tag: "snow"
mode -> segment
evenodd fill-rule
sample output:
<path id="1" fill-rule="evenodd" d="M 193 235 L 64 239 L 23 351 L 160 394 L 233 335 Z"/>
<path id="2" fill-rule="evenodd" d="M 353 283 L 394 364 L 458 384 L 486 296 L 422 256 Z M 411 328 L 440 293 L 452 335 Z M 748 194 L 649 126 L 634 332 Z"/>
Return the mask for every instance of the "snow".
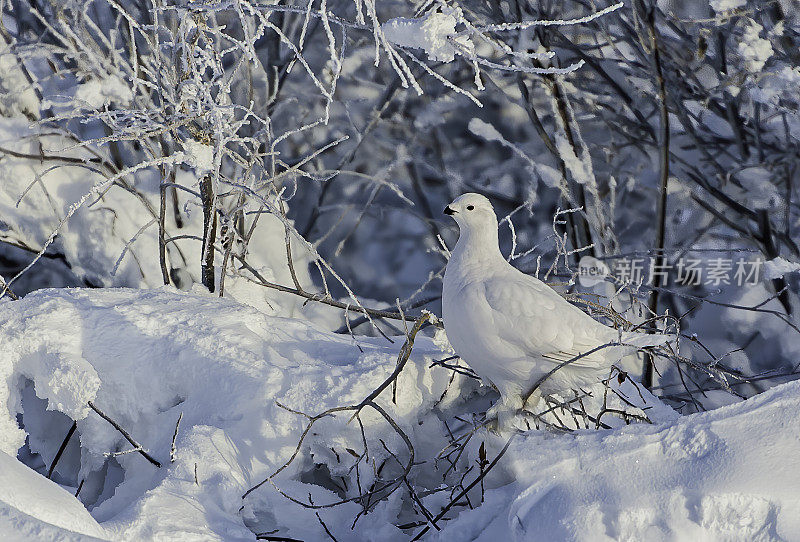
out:
<path id="1" fill-rule="evenodd" d="M 764 263 L 764 274 L 766 279 L 774 279 L 782 277 L 787 274 L 800 270 L 800 263 L 795 262 L 791 262 L 781 257 L 777 257 Z"/>
<path id="2" fill-rule="evenodd" d="M 779 103 L 780 99 L 785 96 L 793 96 L 800 82 L 800 67 L 783 66 L 772 72 L 766 72 L 761 80 L 759 80 L 759 85 L 751 90 L 751 94 L 756 101 L 767 104 L 775 104 Z"/>
<path id="3" fill-rule="evenodd" d="M 562 183 L 563 176 L 559 171 L 554 168 L 547 165 L 536 162 L 533 168 L 539 177 L 546 186 L 554 188 L 559 187 Z"/>
<path id="4" fill-rule="evenodd" d="M 746 0 L 710 0 L 710 4 L 716 13 L 721 13 L 743 7 L 746 4 Z"/>
<path id="5" fill-rule="evenodd" d="M 38 119 L 40 103 L 33 86 L 26 77 L 20 64 L 21 60 L 12 52 L 5 38 L 0 35 L 0 91 L 0 110 L 7 116 L 13 116 L 19 114 L 24 114 L 31 118 Z"/>
<path id="6" fill-rule="evenodd" d="M 460 8 L 443 7 L 439 10 L 432 11 L 424 16 L 412 19 L 400 17 L 389 20 L 381 25 L 384 36 L 390 43 L 400 46 L 424 50 L 431 61 L 452 62 L 457 54 L 471 53 L 475 47 L 468 36 L 456 36 L 456 26 L 461 22 L 462 16 Z M 451 39 L 457 42 L 458 46 L 452 43 Z"/>
<path id="7" fill-rule="evenodd" d="M 112 188 L 77 210 L 70 220 L 59 229 L 59 221 L 79 199 L 107 177 L 76 163 L 53 170 L 50 162 L 4 155 L 0 175 L 0 240 L 30 248 L 31 253 L 37 252 L 57 228 L 58 235 L 48 255 L 61 254 L 69 272 L 81 279 L 63 285 L 36 267 L 12 286 L 15 292 L 21 295 L 44 284 L 53 286 L 83 284 L 148 288 L 163 284 L 157 258 L 149 257 L 158 252 L 158 231 L 153 214 L 158 205 L 158 179 L 147 172 L 141 171 L 129 184 L 136 192 Z M 267 312 L 293 316 L 301 314 L 312 320 L 329 322 L 333 328 L 342 324 L 339 313 L 318 304 L 303 305 L 303 299 L 255 285 L 244 277 L 228 275 L 225 284 L 225 294 Z M 292 283 L 284 246 L 285 232 L 283 221 L 271 214 L 260 214 L 258 235 L 252 236 L 249 263 L 266 279 L 282 284 Z M 39 152 L 35 129 L 25 118 L 0 119 L 0 147 L 34 156 Z M 170 266 L 181 271 L 183 278 L 178 283 L 185 286 L 197 281 L 198 269 L 193 265 L 187 270 L 183 265 L 200 261 L 201 242 L 187 240 L 180 243 L 180 252 L 173 252 L 171 243 L 167 254 Z M 184 231 L 202 231 L 203 215 L 198 205 L 179 191 Z M 296 275 L 303 286 L 312 284 L 308 269 L 309 253 L 297 243 L 292 243 Z M 84 151 L 60 151 L 65 141 L 43 135 L 39 139 L 45 151 L 62 156 L 90 160 L 91 155 Z M 192 140 L 186 144 L 199 167 L 213 167 L 213 148 Z M 175 182 L 196 191 L 200 172 L 178 169 Z M 167 213 L 167 228 L 170 235 L 180 234 L 172 213 Z M 58 259 L 49 258 L 42 265 L 58 265 Z M 33 254 L 25 254 L 26 264 Z M 261 205 L 252 203 L 254 211 Z"/>
<path id="8" fill-rule="evenodd" d="M 184 160 L 186 164 L 194 169 L 197 175 L 201 175 L 214 170 L 214 149 L 211 145 L 207 145 L 193 139 L 190 139 L 183 142 L 184 152 Z"/>
<path id="9" fill-rule="evenodd" d="M 202 3 L 127 15 L 123 3 L 62 2 L 32 19 L 29 10 L 5 10 L 0 55 L 0 271 L 22 302 L 0 301 L 0 540 L 254 540 L 254 532 L 314 541 L 328 540 L 322 520 L 340 540 L 409 540 L 424 518 L 404 486 L 356 522 L 358 501 L 314 512 L 286 499 L 269 482 L 242 499 L 242 494 L 289 459 L 307 419 L 276 404 L 311 414 L 362 399 L 394 369 L 403 335 L 386 340 L 357 314 L 255 284 L 240 257 L 269 282 L 293 286 L 287 263 L 284 226 L 297 224 L 290 248 L 298 282 L 308 292 L 350 302 L 342 285 L 313 261 L 318 253 L 367 306 L 393 309 L 397 297 L 438 312 L 443 265 L 457 233 L 445 226 L 439 211 L 457 194 L 476 190 L 490 195 L 502 214 L 515 210 L 499 233 L 505 255 L 513 234 L 514 264 L 583 291 L 573 269 L 547 267 L 575 247 L 576 228 L 552 220 L 556 209 L 582 207 L 599 256 L 652 254 L 659 165 L 648 132 L 658 133 L 651 62 L 642 62 L 634 11 L 622 9 L 599 24 L 566 27 L 552 50 L 541 40 L 570 18 L 588 21 L 619 6 L 553 2 L 551 11 L 524 13 L 521 24 L 504 3 L 478 9 L 447 2 Z M 797 386 L 789 384 L 755 397 L 788 378 L 800 358 L 795 314 L 788 315 L 768 278 L 786 277 L 790 306 L 796 306 L 798 260 L 782 232 L 797 230 L 797 182 L 788 185 L 799 135 L 796 5 L 780 0 L 785 19 L 777 23 L 770 2 L 659 0 L 656 23 L 667 69 L 672 153 L 666 246 L 687 257 L 769 259 L 748 232 L 759 225 L 748 218 L 719 221 L 691 198 L 705 199 L 728 217 L 732 199 L 754 211 L 768 210 L 780 256 L 765 263 L 757 285 L 666 286 L 659 310 L 682 316 L 681 355 L 703 364 L 716 360 L 759 380 L 733 384 L 740 398 L 700 372 L 660 361 L 656 389 L 669 406 L 627 381 L 610 384 L 655 424 L 630 426 L 606 411 L 601 429 L 579 417 L 562 420 L 575 434 L 534 431 L 518 439 L 470 498 L 475 510 L 456 505 L 425 538 L 466 540 L 551 538 L 600 539 L 797 540 L 796 441 Z M 414 443 L 416 461 L 408 480 L 430 511 L 439 511 L 460 482 L 474 479 L 481 444 L 491 461 L 506 440 L 479 430 L 447 476 L 437 455 L 448 443 L 448 430 L 463 437 L 499 396 L 491 387 L 431 363 L 452 354 L 445 332 L 423 329 L 397 385 L 397 404 L 388 389 L 377 399 Z M 358 425 L 339 415 L 322 419 L 274 484 L 297 499 L 325 504 L 358 493 L 352 466 L 364 448 Z M 204 228 L 198 181 L 217 167 L 216 295 L 199 288 Z M 409 456 L 398 435 L 370 409 L 362 415 L 372 463 L 361 461 L 361 483 L 375 482 L 377 465 L 397 466 L 383 444 L 403 461 Z M 646 320 L 646 286 L 629 294 L 607 281 L 590 288 L 635 324 Z M 540 66 L 573 66 L 573 46 L 587 47 L 606 72 L 586 68 L 568 77 L 527 78 L 527 93 L 514 76 Z M 165 192 L 166 271 L 176 289 L 163 287 L 158 234 L 163 180 L 177 184 Z M 163 466 L 153 466 L 89 405 L 89 401 L 118 422 Z M 566 162 L 568 186 L 527 112 L 535 112 Z M 596 414 L 605 389 L 593 385 L 585 407 Z M 48 470 L 73 423 L 77 427 L 47 482 Z M 683 381 L 709 389 L 684 403 Z M 620 364 L 638 382 L 641 358 Z M 384 319 L 380 330 L 400 334 L 403 324 Z M 351 321 L 356 337 L 329 331 L 344 328 Z M 22 275 L 46 242 L 48 252 Z M 715 35 L 726 32 L 724 59 Z M 697 417 L 682 414 L 732 405 Z M 37 290 L 81 285 L 93 290 Z M 178 419 L 175 462 L 169 460 Z M 698 182 L 727 196 L 713 198 Z M 553 82 L 563 91 L 555 104 Z"/>
<path id="10" fill-rule="evenodd" d="M 711 541 L 796 540 L 800 529 L 800 504 L 796 489 L 800 487 L 799 422 L 795 412 L 800 404 L 800 381 L 776 387 L 745 402 L 658 425 L 634 425 L 615 431 L 582 432 L 572 437 L 555 438 L 535 431 L 511 446 L 509 453 L 514 484 L 493 489 L 486 500 L 504 519 L 484 528 L 476 523 L 489 524 L 482 509 L 466 512 L 450 523 L 433 540 L 451 540 L 467 523 L 481 530 L 470 534 L 481 539 L 522 540 L 682 540 Z"/>
<path id="11" fill-rule="evenodd" d="M 157 245 L 156 229 L 152 227 L 140 235 L 114 276 L 109 274 L 125 245 L 150 217 L 143 219 L 146 214 L 133 195 L 125 191 L 109 190 L 103 196 L 79 209 L 61 229 L 53 251 L 62 252 L 75 274 L 83 276 L 91 284 L 143 285 L 159 283 L 149 281 L 147 277 L 157 277 L 157 264 L 146 259 L 138 260 L 139 250 L 153 250 Z M 1 236 L 10 242 L 30 247 L 32 252 L 37 252 L 57 228 L 61 219 L 69 212 L 70 207 L 97 184 L 104 181 L 105 177 L 87 168 L 90 157 L 88 152 L 60 152 L 64 139 L 41 137 L 44 152 L 88 160 L 86 164 L 77 163 L 54 170 L 51 163 L 10 156 L 3 156 L 4 167 L 0 168 L 0 212 L 5 219 Z M 26 119 L 0 119 L 0 147 L 35 156 L 40 150 L 35 138 L 37 131 Z M 146 193 L 153 186 L 143 177 L 138 184 L 138 189 Z"/>
<path id="12" fill-rule="evenodd" d="M 745 191 L 745 196 L 752 206 L 757 209 L 775 209 L 780 205 L 781 197 L 778 186 L 776 186 L 775 177 L 774 173 L 764 168 L 758 167 L 743 168 L 736 176 L 740 182 Z"/>
<path id="13" fill-rule="evenodd" d="M 278 406 L 277 402 L 307 414 L 360 401 L 393 370 L 402 341 L 332 334 L 304 320 L 267 315 L 253 307 L 206 293 L 185 293 L 166 287 L 155 290 L 107 289 L 38 290 L 19 301 L 3 301 L 0 322 L 4 345 L 0 353 L 0 502 L 0 538 L 64 540 L 253 540 L 253 532 L 269 532 L 310 541 L 328 539 L 314 512 L 289 501 L 267 483 L 243 500 L 241 495 L 285 462 L 295 447 L 305 419 Z M 789 539 L 800 530 L 800 503 L 794 495 L 800 481 L 800 443 L 796 413 L 800 405 L 800 382 L 778 386 L 747 401 L 710 412 L 683 417 L 626 381 L 619 389 L 634 402 L 640 390 L 653 425 L 625 425 L 611 416 L 603 418 L 618 429 L 582 429 L 569 436 L 534 430 L 517 439 L 486 481 L 485 503 L 459 512 L 428 539 L 577 540 L 628 539 L 768 540 Z M 475 381 L 457 375 L 446 394 L 451 372 L 429 365 L 451 351 L 443 331 L 432 339 L 418 335 L 410 361 L 398 380 L 396 405 L 387 391 L 378 399 L 413 441 L 418 459 L 432 458 L 447 442 L 442 420 L 469 411 L 471 401 L 487 401 Z M 324 504 L 338 499 L 314 465 L 325 465 L 332 475 L 348 476 L 350 450 L 362 450 L 360 431 L 342 419 L 332 418 L 320 424 L 295 461 L 274 480 L 278 488 L 296 497 Z M 409 534 L 393 526 L 409 520 L 408 510 L 395 493 L 350 529 L 360 507 L 355 503 L 318 511 L 326 526 L 342 540 L 405 540 Z M 367 439 L 401 451 L 401 440 L 377 415 L 362 414 Z M 87 407 L 89 400 L 123 427 L 163 466 L 157 468 L 131 449 L 119 432 Z M 41 473 L 46 472 L 73 419 L 78 427 L 52 476 L 66 491 L 15 460 L 16 455 Z M 442 483 L 429 460 L 418 466 L 411 481 L 423 487 Z M 480 432 L 491 460 L 507 438 Z M 447 502 L 447 494 L 433 493 L 424 498 L 427 508 L 437 510 Z M 181 413 L 174 464 L 169 461 L 172 436 Z M 463 467 L 475 461 L 477 444 L 464 452 Z M 597 406 L 602 392 L 586 400 Z M 364 469 L 361 483 L 369 483 L 369 469 Z M 83 479 L 79 500 L 72 496 Z"/>
<path id="14" fill-rule="evenodd" d="M 26 443 L 26 431 L 34 435 L 28 439 L 32 453 L 41 453 L 48 467 L 70 423 L 66 416 L 54 429 L 51 410 L 63 411 L 78 422 L 76 434 L 79 472 L 68 472 L 64 458 L 57 469 L 64 483 L 74 488 L 84 478 L 81 500 L 114 539 L 156 539 L 253 540 L 240 512 L 243 492 L 287 459 L 297 440 L 302 419 L 276 406 L 275 400 L 303 411 L 317 412 L 343 401 L 358 401 L 392 371 L 400 345 L 376 339 L 361 339 L 361 351 L 350 337 L 324 332 L 303 321 L 268 316 L 250 307 L 210 295 L 183 294 L 172 290 L 103 290 L 44 290 L 30 294 L 20 301 L 4 303 L 0 324 L 5 341 L 0 357 L 1 404 L 7 408 L 0 416 L 0 451 L 13 456 Z M 414 349 L 420 365 L 410 368 L 398 389 L 399 414 L 409 415 L 440 397 L 449 379 L 449 371 L 422 372 L 430 360 L 418 354 L 441 352 L 422 336 Z M 88 399 L 125 428 L 164 466 L 159 470 L 134 452 L 109 458 L 107 454 L 131 448 L 109 423 L 87 409 Z M 322 531 L 312 513 L 313 524 L 296 512 L 278 515 L 264 531 L 274 529 L 318 537 Z M 254 495 L 253 506 L 296 507 L 269 487 Z M 294 480 L 302 467 L 297 465 L 285 487 L 302 495 L 312 487 Z M 182 411 L 175 464 L 168 461 L 172 434 Z M 328 520 L 330 527 L 347 532 L 353 515 Z M 387 530 L 385 524 L 362 523 L 362 539 L 370 539 L 369 531 Z M 36 397 L 26 399 L 23 383 L 32 380 Z M 403 423 L 409 432 L 421 432 L 410 415 Z M 44 449 L 44 433 L 54 433 L 55 446 Z M 317 487 L 317 500 L 331 500 L 330 492 Z M 49 369 L 58 366 L 67 378 L 53 378 Z M 393 443 L 387 427 L 380 433 L 389 446 Z M 364 416 L 367 431 L 379 420 Z M 16 422 L 22 412 L 24 431 Z"/>
<path id="15" fill-rule="evenodd" d="M 572 145 L 570 144 L 568 139 L 561 133 L 557 133 L 555 139 L 555 143 L 566 168 L 573 177 L 575 181 L 581 184 L 590 186 L 594 183 L 593 179 L 593 175 L 589 166 L 586 162 L 577 156 Z"/>
<path id="16" fill-rule="evenodd" d="M 763 70 L 765 65 L 774 53 L 770 40 L 761 38 L 760 34 L 763 29 L 761 25 L 750 19 L 746 26 L 741 40 L 738 44 L 738 51 L 743 60 L 747 70 L 754 74 L 758 74 Z"/>
<path id="17" fill-rule="evenodd" d="M 133 92 L 130 87 L 130 84 L 126 82 L 118 76 L 114 75 L 99 79 L 97 78 L 86 81 L 79 85 L 75 93 L 75 100 L 82 105 L 87 105 L 93 109 L 100 109 L 109 103 L 114 102 L 120 106 L 128 105 L 133 99 Z"/>
<path id="18" fill-rule="evenodd" d="M 505 143 L 506 139 L 500 134 L 494 126 L 478 118 L 474 118 L 469 121 L 468 128 L 474 135 L 481 137 L 487 141 L 495 141 Z"/>
<path id="19" fill-rule="evenodd" d="M 53 482 L 39 475 L 8 454 L 0 451 L 0 532 L 3 541 L 54 540 L 72 541 L 107 540 L 108 535 L 74 496 Z"/>

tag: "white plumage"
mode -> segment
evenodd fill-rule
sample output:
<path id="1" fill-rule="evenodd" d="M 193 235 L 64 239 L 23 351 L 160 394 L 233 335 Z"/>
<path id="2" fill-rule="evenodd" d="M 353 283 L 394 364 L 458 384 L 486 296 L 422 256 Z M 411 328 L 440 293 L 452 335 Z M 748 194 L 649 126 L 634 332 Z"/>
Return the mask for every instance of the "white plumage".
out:
<path id="1" fill-rule="evenodd" d="M 459 224 L 460 236 L 448 262 L 443 282 L 443 315 L 446 334 L 457 354 L 480 376 L 495 386 L 501 395 L 501 400 L 488 413 L 489 417 L 497 416 L 502 426 L 523 407 L 533 408 L 540 396 L 592 384 L 609 375 L 611 366 L 637 347 L 664 344 L 666 336 L 624 332 L 605 326 L 571 304 L 540 280 L 521 272 L 508 263 L 500 252 L 498 242 L 498 221 L 489 200 L 479 194 L 467 193 L 454 200 L 445 210 Z M 524 399 L 539 380 L 561 364 L 575 357 L 614 341 L 630 345 L 601 348 L 562 367 L 544 381 L 524 406 Z"/>

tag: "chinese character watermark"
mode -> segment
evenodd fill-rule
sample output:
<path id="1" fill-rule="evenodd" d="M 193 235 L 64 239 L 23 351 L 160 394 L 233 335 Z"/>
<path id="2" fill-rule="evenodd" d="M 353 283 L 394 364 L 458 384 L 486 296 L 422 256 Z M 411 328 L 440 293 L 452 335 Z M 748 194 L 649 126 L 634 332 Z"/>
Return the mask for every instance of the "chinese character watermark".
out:
<path id="1" fill-rule="evenodd" d="M 692 257 L 682 257 L 673 263 L 655 258 L 615 258 L 611 267 L 613 272 L 606 263 L 590 256 L 582 257 L 579 264 L 578 277 L 580 284 L 585 287 L 590 287 L 603 281 L 610 276 L 619 284 L 652 285 L 658 276 L 660 285 L 667 286 L 670 282 L 677 286 L 697 286 L 722 287 L 726 285 L 746 286 L 758 284 L 764 261 L 759 256 L 752 260 L 716 257 L 704 260 Z"/>

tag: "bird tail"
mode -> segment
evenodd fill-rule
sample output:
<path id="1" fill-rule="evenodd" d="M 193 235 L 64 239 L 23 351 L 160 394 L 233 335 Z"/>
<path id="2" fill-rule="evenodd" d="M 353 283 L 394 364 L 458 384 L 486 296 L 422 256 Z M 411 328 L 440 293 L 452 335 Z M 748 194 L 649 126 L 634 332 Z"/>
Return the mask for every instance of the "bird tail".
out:
<path id="1" fill-rule="evenodd" d="M 638 348 L 661 346 L 675 339 L 675 336 L 664 334 L 650 334 L 639 332 L 622 332 L 621 337 L 621 342 L 627 345 L 634 346 Z"/>

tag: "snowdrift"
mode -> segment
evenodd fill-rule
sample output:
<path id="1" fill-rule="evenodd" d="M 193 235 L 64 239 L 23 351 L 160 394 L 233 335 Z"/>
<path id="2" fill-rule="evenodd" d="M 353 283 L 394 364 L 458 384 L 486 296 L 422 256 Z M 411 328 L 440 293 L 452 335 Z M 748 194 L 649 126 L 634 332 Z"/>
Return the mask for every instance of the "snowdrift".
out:
<path id="1" fill-rule="evenodd" d="M 300 500 L 320 504 L 336 501 L 343 491 L 334 483 L 350 475 L 345 459 L 361 452 L 359 428 L 343 419 L 324 420 L 301 449 L 299 459 L 243 500 L 242 495 L 285 463 L 294 451 L 306 419 L 298 412 L 316 414 L 336 405 L 357 403 L 393 371 L 402 341 L 332 334 L 301 320 L 266 315 L 247 305 L 201 293 L 183 293 L 172 290 L 43 290 L 0 305 L 0 406 L 0 538 L 54 540 L 253 540 L 257 532 L 312 541 L 329 539 L 325 527 L 341 540 L 405 540 L 416 530 L 395 527 L 412 513 L 397 491 L 351 527 L 361 507 L 354 502 L 314 512 L 288 500 L 277 489 Z M 702 414 L 680 418 L 661 404 L 657 424 L 561 435 L 536 430 L 518 439 L 486 481 L 485 502 L 466 511 L 427 534 L 430 539 L 600 540 L 605 539 L 800 540 L 800 382 L 779 386 L 748 401 Z M 432 488 L 422 499 L 436 513 L 448 498 L 438 492 L 432 459 L 447 442 L 444 421 L 463 411 L 467 399 L 488 401 L 474 382 L 429 363 L 444 356 L 439 342 L 418 335 L 410 361 L 401 374 L 393 401 L 389 389 L 378 400 L 414 443 L 416 458 L 427 462 L 414 472 L 414 484 Z M 397 451 L 400 438 L 378 415 L 362 415 L 367 438 Z M 125 429 L 162 466 L 157 468 L 136 451 L 114 427 L 90 408 L 89 401 Z M 74 420 L 78 425 L 49 482 L 44 478 Z M 483 441 L 491 458 L 506 440 L 481 433 L 474 446 Z M 461 462 L 474 464 L 476 451 L 470 447 Z"/>
<path id="2" fill-rule="evenodd" d="M 800 403 L 800 381 L 776 387 L 746 401 L 709 412 L 682 417 L 671 423 L 655 425 L 634 425 L 611 431 L 582 432 L 573 436 L 551 438 L 533 431 L 509 450 L 509 466 L 517 482 L 495 490 L 486 498 L 497 516 L 480 509 L 464 513 L 439 533 L 438 540 L 464 540 L 476 533 L 487 540 L 672 541 L 800 541 L 800 420 L 796 412 Z"/>
<path id="3" fill-rule="evenodd" d="M 68 492 L 54 483 L 37 474 L 14 458 L 0 451 L 0 537 L 7 542 L 38 540 L 61 540 L 66 541 L 77 540 L 105 540 L 108 536 L 104 529 L 95 521 L 83 505 Z"/>
<path id="4" fill-rule="evenodd" d="M 78 427 L 52 477 L 74 493 L 83 480 L 79 497 L 114 540 L 254 540 L 254 533 L 244 525 L 258 516 L 258 532 L 279 531 L 283 536 L 314 539 L 325 534 L 312 512 L 310 517 L 268 485 L 244 502 L 241 495 L 285 461 L 296 446 L 304 418 L 276 406 L 276 400 L 297 410 L 316 413 L 344 402 L 358 402 L 392 372 L 401 343 L 390 344 L 384 339 L 360 339 L 324 332 L 300 320 L 267 316 L 251 307 L 209 295 L 195 295 L 166 290 L 42 290 L 15 302 L 3 302 L 0 321 L 4 342 L 0 357 L 0 452 L 23 457 L 45 474 L 73 420 Z M 414 350 L 414 362 L 407 366 L 397 391 L 397 405 L 392 409 L 415 439 L 427 429 L 412 415 L 439 399 L 450 378 L 449 370 L 425 371 L 425 359 L 441 353 L 431 340 L 420 336 Z M 313 465 L 298 462 L 281 477 L 302 496 L 313 490 L 318 501 L 333 500 L 330 490 L 299 481 Z M 124 428 L 163 466 L 158 469 L 137 453 L 121 453 L 132 448 L 117 430 L 88 407 L 89 400 Z M 379 521 L 363 522 L 359 534 L 363 540 L 401 532 L 389 524 L 391 510 Z M 356 504 L 323 515 L 331 528 L 348 533 Z M 347 453 L 338 444 L 339 436 L 332 432 L 317 455 Z M 174 462 L 170 462 L 171 441 L 181 412 Z M 368 428 L 392 445 L 389 427 Z M 269 510 L 255 514 L 251 505 Z"/>

